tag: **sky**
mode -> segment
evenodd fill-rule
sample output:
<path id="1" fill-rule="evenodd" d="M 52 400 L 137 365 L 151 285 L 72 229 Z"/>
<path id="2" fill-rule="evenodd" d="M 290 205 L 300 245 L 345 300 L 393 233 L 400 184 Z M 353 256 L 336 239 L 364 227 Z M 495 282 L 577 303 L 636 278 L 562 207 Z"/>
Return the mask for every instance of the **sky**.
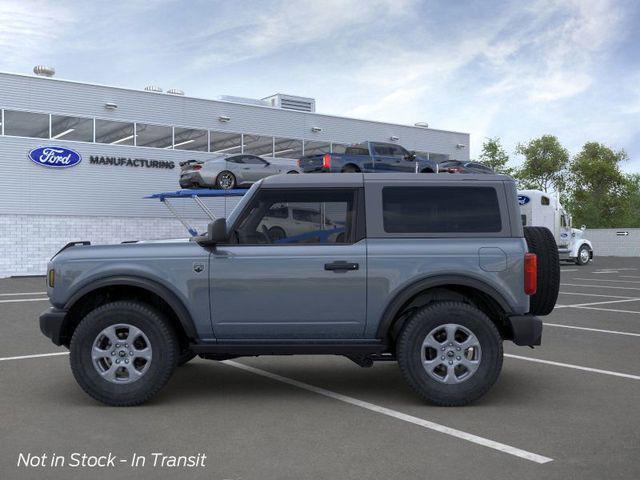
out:
<path id="1" fill-rule="evenodd" d="M 629 153 L 623 170 L 640 173 L 640 2 L 633 0 L 430 1 L 426 0 L 323 0 L 129 1 L 0 0 L 0 71 L 30 74 L 35 64 L 55 66 L 57 78 L 134 88 L 150 85 L 182 89 L 190 96 L 213 98 L 226 95 L 260 98 L 279 92 L 316 98 L 317 112 L 404 124 L 427 122 L 430 127 L 471 133 L 471 158 L 478 156 L 485 137 L 499 137 L 516 165 L 522 160 L 513 154 L 516 145 L 546 133 L 555 135 L 573 155 L 588 141 L 597 141 Z"/>

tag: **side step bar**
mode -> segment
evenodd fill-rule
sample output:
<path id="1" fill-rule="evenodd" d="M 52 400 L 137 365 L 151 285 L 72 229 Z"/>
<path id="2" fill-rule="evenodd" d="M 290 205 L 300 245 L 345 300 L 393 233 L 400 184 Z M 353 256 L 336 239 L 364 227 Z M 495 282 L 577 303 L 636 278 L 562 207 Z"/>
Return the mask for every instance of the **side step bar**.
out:
<path id="1" fill-rule="evenodd" d="M 354 356 L 380 355 L 388 350 L 388 345 L 379 341 L 368 342 L 356 341 L 351 342 L 347 341 L 338 342 L 318 341 L 306 340 L 308 341 L 237 341 L 210 343 L 199 343 L 190 345 L 190 349 L 198 355 L 250 356 L 265 355 L 322 354 Z"/>

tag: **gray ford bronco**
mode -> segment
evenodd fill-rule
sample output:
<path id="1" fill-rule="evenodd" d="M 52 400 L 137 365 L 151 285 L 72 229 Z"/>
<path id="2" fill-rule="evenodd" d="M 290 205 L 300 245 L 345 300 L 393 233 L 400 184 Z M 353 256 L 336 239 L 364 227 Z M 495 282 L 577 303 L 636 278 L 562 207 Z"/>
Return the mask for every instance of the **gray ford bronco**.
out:
<path id="1" fill-rule="evenodd" d="M 397 361 L 408 384 L 430 403 L 448 406 L 464 405 L 484 395 L 496 381 L 502 367 L 504 339 L 527 347 L 541 344 L 542 323 L 538 317 L 553 311 L 559 288 L 559 265 L 556 244 L 548 229 L 522 226 L 514 180 L 500 175 L 438 175 L 341 173 L 335 174 L 269 177 L 254 184 L 227 219 L 220 218 L 209 224 L 206 234 L 187 240 L 98 245 L 75 241 L 56 254 L 48 266 L 47 289 L 53 307 L 40 316 L 40 328 L 55 344 L 69 347 L 71 369 L 79 385 L 91 396 L 108 405 L 127 406 L 145 403 L 166 384 L 175 368 L 195 357 L 222 360 L 243 356 L 304 354 L 342 354 L 364 368 L 376 361 Z M 302 211 L 300 219 L 289 212 Z"/>

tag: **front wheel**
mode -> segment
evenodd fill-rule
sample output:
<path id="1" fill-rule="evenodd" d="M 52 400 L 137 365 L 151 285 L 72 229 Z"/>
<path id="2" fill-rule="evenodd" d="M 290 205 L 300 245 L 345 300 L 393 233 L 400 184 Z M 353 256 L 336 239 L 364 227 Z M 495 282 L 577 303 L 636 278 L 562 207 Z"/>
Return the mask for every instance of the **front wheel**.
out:
<path id="1" fill-rule="evenodd" d="M 132 406 L 146 402 L 166 384 L 176 366 L 179 350 L 176 335 L 165 317 L 159 312 L 148 305 L 134 301 L 116 301 L 98 307 L 84 317 L 74 332 L 70 346 L 70 363 L 74 377 L 83 390 L 92 397 L 101 402 L 113 406 Z"/>
<path id="2" fill-rule="evenodd" d="M 470 403 L 484 395 L 496 381 L 501 370 L 503 358 L 502 339 L 495 325 L 483 312 L 471 305 L 460 302 L 439 302 L 421 308 L 407 321 L 397 340 L 396 351 L 399 365 L 407 383 L 420 395 L 431 403 L 442 406 L 462 406 Z"/>
<path id="3" fill-rule="evenodd" d="M 580 266 L 582 266 L 588 264 L 591 258 L 590 250 L 588 246 L 586 245 L 582 245 L 579 250 L 576 259 L 576 264 Z"/>

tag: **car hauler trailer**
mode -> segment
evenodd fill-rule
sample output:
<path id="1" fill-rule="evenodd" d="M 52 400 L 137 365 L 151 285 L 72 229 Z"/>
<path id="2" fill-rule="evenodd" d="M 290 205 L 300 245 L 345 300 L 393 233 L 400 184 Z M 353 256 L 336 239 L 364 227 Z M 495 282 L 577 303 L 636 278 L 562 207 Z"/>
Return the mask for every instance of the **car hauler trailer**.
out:
<path id="1" fill-rule="evenodd" d="M 523 226 L 540 226 L 548 228 L 554 235 L 561 259 L 573 261 L 578 265 L 585 265 L 593 259 L 593 248 L 591 242 L 583 237 L 586 226 L 583 225 L 580 229 L 572 228 L 572 218 L 561 205 L 558 199 L 544 192 L 536 190 L 518 190 L 518 196 Z"/>

